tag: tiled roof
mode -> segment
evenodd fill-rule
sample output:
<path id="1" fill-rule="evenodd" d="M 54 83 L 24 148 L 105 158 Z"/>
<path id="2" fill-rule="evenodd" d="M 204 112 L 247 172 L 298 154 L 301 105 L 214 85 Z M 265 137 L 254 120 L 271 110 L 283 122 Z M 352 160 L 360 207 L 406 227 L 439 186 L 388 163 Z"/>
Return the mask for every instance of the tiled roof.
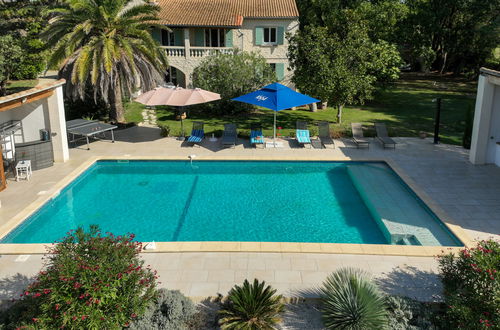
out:
<path id="1" fill-rule="evenodd" d="M 299 15 L 295 0 L 158 0 L 156 1 L 161 8 L 159 15 L 160 19 L 160 23 L 172 26 L 241 26 L 244 18 L 281 18 L 298 17 Z"/>

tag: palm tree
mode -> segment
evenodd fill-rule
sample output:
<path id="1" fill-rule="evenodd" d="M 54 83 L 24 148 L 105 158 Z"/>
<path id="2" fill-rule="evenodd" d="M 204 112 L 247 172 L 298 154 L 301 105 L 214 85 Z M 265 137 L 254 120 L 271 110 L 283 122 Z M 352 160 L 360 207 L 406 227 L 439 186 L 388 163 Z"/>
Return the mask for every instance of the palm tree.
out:
<path id="1" fill-rule="evenodd" d="M 43 35 L 49 45 L 53 50 L 49 62 L 49 67 L 59 65 L 59 76 L 66 79 L 66 95 L 73 99 L 79 98 L 84 99 L 89 97 L 88 91 L 92 91 L 94 101 L 100 98 L 110 106 L 110 120 L 124 122 L 124 114 L 122 100 L 122 91 L 131 94 L 135 88 L 140 88 L 144 91 L 156 87 L 163 77 L 163 71 L 167 66 L 166 56 L 149 32 L 152 27 L 165 28 L 157 23 L 158 6 L 142 0 L 67 0 L 60 6 L 47 12 L 52 16 Z"/>

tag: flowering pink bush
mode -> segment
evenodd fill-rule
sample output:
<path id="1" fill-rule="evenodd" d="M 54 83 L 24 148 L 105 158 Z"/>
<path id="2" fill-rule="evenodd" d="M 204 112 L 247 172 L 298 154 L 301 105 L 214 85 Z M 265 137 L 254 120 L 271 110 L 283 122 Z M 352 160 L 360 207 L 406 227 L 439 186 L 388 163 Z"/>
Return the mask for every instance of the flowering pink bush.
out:
<path id="1" fill-rule="evenodd" d="M 138 255 L 141 250 L 141 243 L 133 241 L 135 235 L 115 236 L 110 233 L 102 236 L 96 226 L 91 226 L 90 232 L 86 233 L 81 228 L 68 234 L 62 242 L 49 248 L 46 266 L 38 275 L 36 279 L 22 294 L 22 300 L 31 302 L 30 307 L 21 316 L 20 325 L 38 328 L 55 328 L 84 329 L 91 328 L 110 329 L 121 328 L 143 313 L 145 309 L 155 297 L 157 275 L 148 267 L 143 267 L 143 262 Z"/>
<path id="2" fill-rule="evenodd" d="M 492 240 L 479 242 L 476 248 L 467 248 L 461 251 L 458 256 L 450 254 L 439 257 L 439 261 L 441 276 L 444 287 L 447 307 L 445 321 L 450 329 L 500 329 L 500 243 Z"/>

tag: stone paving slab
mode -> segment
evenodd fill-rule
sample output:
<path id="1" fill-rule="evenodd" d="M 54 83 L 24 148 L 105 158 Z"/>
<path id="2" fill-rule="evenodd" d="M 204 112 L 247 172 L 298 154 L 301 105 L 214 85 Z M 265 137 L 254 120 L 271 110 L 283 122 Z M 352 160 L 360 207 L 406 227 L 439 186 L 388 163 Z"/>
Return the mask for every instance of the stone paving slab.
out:
<path id="1" fill-rule="evenodd" d="M 318 296 L 315 291 L 325 279 L 328 274 L 343 267 L 354 267 L 362 269 L 371 274 L 384 291 L 393 294 L 404 294 L 425 301 L 439 300 L 441 288 L 437 274 L 437 262 L 433 258 L 423 257 L 408 257 L 342 255 L 287 253 L 213 253 L 188 252 L 184 253 L 166 253 L 142 254 L 145 263 L 158 271 L 160 287 L 180 290 L 186 295 L 199 300 L 205 297 L 226 294 L 234 284 L 241 284 L 246 278 L 250 281 L 256 278 L 265 281 L 287 297 L 299 297 L 314 298 Z M 18 296 L 42 267 L 43 263 L 42 255 L 31 255 L 21 261 L 14 255 L 0 255 L 0 300 L 7 300 Z M 233 270 L 231 265 L 236 266 Z"/>
<path id="2" fill-rule="evenodd" d="M 449 217 L 449 222 L 461 226 L 471 238 L 484 239 L 491 237 L 500 238 L 500 169 L 493 165 L 475 166 L 468 162 L 468 152 L 460 147 L 447 145 L 433 145 L 429 139 L 395 138 L 398 143 L 396 150 L 385 150 L 374 140 L 369 149 L 356 149 L 349 139 L 336 140 L 336 149 L 299 149 L 292 140 L 287 142 L 284 148 L 252 149 L 246 140 L 240 140 L 235 149 L 220 149 L 220 142 L 204 141 L 201 147 L 188 147 L 173 138 L 161 138 L 159 128 L 136 127 L 116 132 L 116 144 L 105 141 L 92 142 L 90 152 L 79 146 L 70 150 L 70 160 L 46 169 L 35 171 L 31 180 L 18 182 L 9 179 L 7 189 L 0 193 L 0 227 L 38 198 L 55 192 L 54 185 L 92 157 L 100 156 L 115 157 L 172 157 L 183 159 L 195 154 L 197 159 L 350 160 L 387 160 L 402 170 L 421 192 L 427 195 L 432 204 L 442 209 Z M 186 253 L 161 253 L 143 254 L 146 260 L 159 270 L 164 286 L 179 289 L 187 295 L 213 295 L 219 292 L 227 292 L 231 286 L 246 277 L 256 276 L 266 278 L 283 293 L 292 295 L 318 285 L 325 274 L 344 266 L 360 267 L 373 273 L 387 292 L 402 292 L 424 300 L 432 300 L 434 294 L 439 293 L 439 282 L 436 275 L 436 262 L 432 257 L 416 258 L 402 256 L 358 255 L 306 253 Z M 23 262 L 16 261 L 17 255 L 0 255 L 0 292 L 2 297 L 9 297 L 16 294 L 40 268 L 42 264 L 41 255 L 33 255 Z M 190 282 L 186 281 L 183 275 L 189 276 Z M 214 267 L 218 262 L 223 268 Z"/>

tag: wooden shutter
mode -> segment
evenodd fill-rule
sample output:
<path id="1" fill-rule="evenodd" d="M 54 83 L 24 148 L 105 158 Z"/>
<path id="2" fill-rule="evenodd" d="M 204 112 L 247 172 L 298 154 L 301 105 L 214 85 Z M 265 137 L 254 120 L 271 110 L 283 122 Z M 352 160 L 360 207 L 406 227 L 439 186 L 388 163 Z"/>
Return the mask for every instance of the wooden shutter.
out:
<path id="1" fill-rule="evenodd" d="M 284 44 L 285 36 L 285 28 L 283 27 L 278 27 L 277 30 L 277 43 L 278 45 L 282 45 Z"/>
<path id="2" fill-rule="evenodd" d="M 4 190 L 6 187 L 6 181 L 4 169 L 3 160 L 3 150 L 1 144 L 0 147 L 0 191 Z"/>
<path id="3" fill-rule="evenodd" d="M 153 28 L 151 32 L 152 36 L 157 42 L 161 44 L 162 43 L 161 36 L 161 30 L 157 29 L 158 28 Z"/>
<path id="4" fill-rule="evenodd" d="M 255 30 L 255 45 L 261 45 L 263 44 L 263 40 L 264 28 L 262 27 L 256 27 Z"/>
<path id="5" fill-rule="evenodd" d="M 204 29 L 196 29 L 195 32 L 195 44 L 194 46 L 202 47 L 205 46 L 204 41 L 205 38 L 204 33 Z"/>
<path id="6" fill-rule="evenodd" d="M 228 47 L 233 47 L 233 30 L 231 29 L 227 29 L 225 35 L 225 46 Z"/>
<path id="7" fill-rule="evenodd" d="M 283 80 L 285 76 L 285 72 L 284 63 L 277 63 L 275 64 L 276 70 L 276 74 L 278 81 L 279 81 Z"/>
<path id="8" fill-rule="evenodd" d="M 182 29 L 175 29 L 174 31 L 173 29 L 174 37 L 174 45 L 177 46 L 184 46 L 184 30 Z"/>

